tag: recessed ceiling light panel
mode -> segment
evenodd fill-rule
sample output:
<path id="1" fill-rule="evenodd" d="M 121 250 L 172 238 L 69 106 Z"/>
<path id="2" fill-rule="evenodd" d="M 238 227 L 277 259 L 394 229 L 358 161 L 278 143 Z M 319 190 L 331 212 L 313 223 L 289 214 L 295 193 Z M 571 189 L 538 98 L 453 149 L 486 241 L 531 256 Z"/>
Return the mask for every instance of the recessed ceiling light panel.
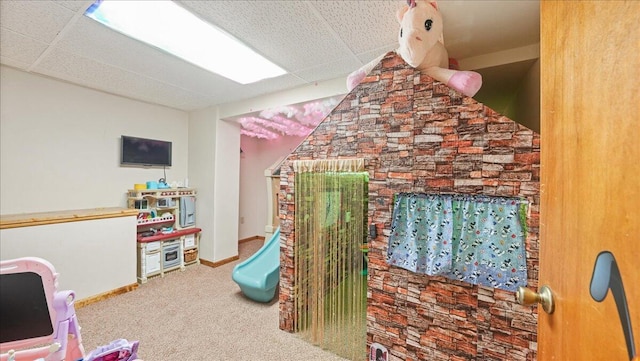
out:
<path id="1" fill-rule="evenodd" d="M 161 49 L 198 66 L 242 84 L 247 84 L 286 74 L 285 70 L 265 58 L 231 36 L 201 19 L 172 1 L 134 1 L 98 0 L 87 9 L 85 15 L 123 34 Z"/>

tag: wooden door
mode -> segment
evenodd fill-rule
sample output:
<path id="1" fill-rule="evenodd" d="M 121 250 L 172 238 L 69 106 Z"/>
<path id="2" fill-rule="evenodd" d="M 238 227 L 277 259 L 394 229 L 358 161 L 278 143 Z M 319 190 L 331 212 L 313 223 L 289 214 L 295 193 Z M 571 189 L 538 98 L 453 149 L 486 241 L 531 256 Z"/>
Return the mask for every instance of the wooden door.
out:
<path id="1" fill-rule="evenodd" d="M 628 360 L 627 346 L 613 295 L 610 289 L 602 302 L 596 302 L 590 295 L 590 284 L 596 258 L 602 250 L 610 251 L 616 259 L 626 294 L 636 351 L 640 352 L 640 69 L 640 1 L 541 1 L 541 172 L 540 268 L 539 285 L 547 285 L 552 289 L 556 305 L 554 314 L 548 315 L 539 308 L 539 360 Z"/>

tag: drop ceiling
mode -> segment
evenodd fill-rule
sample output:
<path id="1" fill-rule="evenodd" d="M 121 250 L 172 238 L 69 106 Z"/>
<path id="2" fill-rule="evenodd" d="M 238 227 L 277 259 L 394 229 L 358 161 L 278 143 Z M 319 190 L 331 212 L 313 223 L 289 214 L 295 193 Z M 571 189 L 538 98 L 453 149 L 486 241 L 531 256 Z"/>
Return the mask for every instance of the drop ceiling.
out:
<path id="1" fill-rule="evenodd" d="M 0 60 L 3 65 L 128 98 L 187 111 L 246 100 L 263 95 L 344 77 L 379 55 L 396 48 L 398 25 L 394 13 L 406 2 L 396 0 L 284 1 L 176 1 L 182 6 L 209 22 L 231 34 L 288 71 L 286 75 L 246 85 L 241 85 L 181 60 L 158 49 L 138 42 L 86 18 L 83 14 L 92 1 L 24 0 L 1 0 L 0 5 Z M 459 60 L 462 69 L 492 69 L 485 75 L 485 84 L 504 84 L 502 91 L 523 76 L 528 68 L 521 63 L 534 61 L 539 40 L 539 1 L 474 1 L 440 0 L 439 5 L 444 17 L 445 44 L 451 56 Z M 504 74 L 495 69 L 505 65 Z M 225 50 L 219 48 L 220 56 L 225 56 Z M 520 66 L 507 66 L 519 62 Z M 499 76 L 507 79 L 492 79 Z"/>

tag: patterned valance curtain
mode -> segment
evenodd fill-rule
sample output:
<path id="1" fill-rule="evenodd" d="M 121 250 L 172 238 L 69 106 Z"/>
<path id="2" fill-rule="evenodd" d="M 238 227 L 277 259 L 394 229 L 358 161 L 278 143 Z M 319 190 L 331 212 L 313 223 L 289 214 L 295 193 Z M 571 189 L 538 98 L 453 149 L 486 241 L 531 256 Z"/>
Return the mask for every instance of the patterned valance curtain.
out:
<path id="1" fill-rule="evenodd" d="M 407 193 L 400 193 L 395 195 L 392 221 L 392 225 L 387 254 L 387 263 L 415 272 L 430 275 L 438 275 L 474 284 L 514 291 L 520 286 L 526 286 L 527 280 L 526 255 L 525 251 L 527 200 L 513 198 L 465 195 L 450 195 Z"/>

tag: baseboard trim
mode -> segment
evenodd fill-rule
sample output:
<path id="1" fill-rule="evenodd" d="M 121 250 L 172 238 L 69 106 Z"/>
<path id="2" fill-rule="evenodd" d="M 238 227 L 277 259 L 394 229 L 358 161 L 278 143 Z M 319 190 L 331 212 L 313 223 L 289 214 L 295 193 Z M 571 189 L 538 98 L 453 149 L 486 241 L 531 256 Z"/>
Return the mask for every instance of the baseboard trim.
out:
<path id="1" fill-rule="evenodd" d="M 200 264 L 210 267 L 214 268 L 239 260 L 239 255 L 235 256 L 218 261 L 215 262 L 200 258 Z M 265 237 L 256 235 L 256 236 L 251 237 L 239 240 L 238 244 L 256 240 L 260 240 L 264 241 Z"/>
<path id="2" fill-rule="evenodd" d="M 263 236 L 259 236 L 258 235 L 251 237 L 242 239 L 237 242 L 239 243 L 243 243 L 255 240 L 265 240 L 265 237 Z"/>
<path id="3" fill-rule="evenodd" d="M 239 255 L 235 256 L 218 261 L 214 262 L 210 261 L 200 258 L 200 263 L 203 265 L 208 266 L 214 268 L 239 260 Z"/>
<path id="4" fill-rule="evenodd" d="M 105 300 L 109 298 L 135 290 L 140 286 L 137 282 L 114 290 L 76 301 L 74 304 L 75 308 L 81 308 L 94 303 Z M 214 268 L 239 260 L 239 256 L 234 256 L 219 261 L 213 262 L 200 258 L 200 264 Z M 263 236 L 254 236 L 240 240 L 239 243 L 250 242 L 248 241 L 259 240 L 265 241 Z"/>
<path id="5" fill-rule="evenodd" d="M 74 302 L 75 309 L 81 308 L 94 303 L 105 300 L 109 298 L 129 292 L 134 290 L 139 287 L 138 283 L 135 283 L 125 286 L 103 293 L 87 298 Z"/>

